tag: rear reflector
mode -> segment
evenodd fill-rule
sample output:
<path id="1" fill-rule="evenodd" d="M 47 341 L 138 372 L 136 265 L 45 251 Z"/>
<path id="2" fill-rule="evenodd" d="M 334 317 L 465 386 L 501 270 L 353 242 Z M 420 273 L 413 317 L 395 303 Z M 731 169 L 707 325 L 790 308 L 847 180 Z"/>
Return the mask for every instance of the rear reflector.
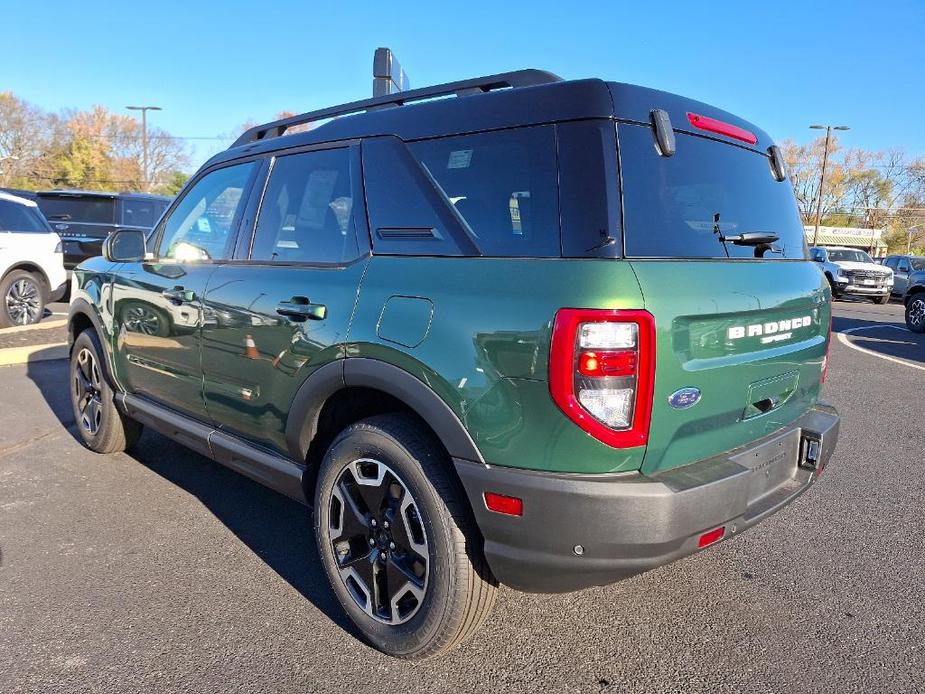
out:
<path id="1" fill-rule="evenodd" d="M 697 114 L 688 112 L 688 119 L 692 126 L 699 129 L 719 134 L 751 144 L 757 144 L 757 136 L 753 133 L 737 126 L 715 119 Z"/>
<path id="2" fill-rule="evenodd" d="M 703 533 L 698 540 L 698 547 L 702 549 L 719 541 L 724 537 L 725 530 L 725 526 L 722 526 L 713 530 Z"/>
<path id="3" fill-rule="evenodd" d="M 485 491 L 484 496 L 485 503 L 488 510 L 507 515 L 518 516 L 523 516 L 523 501 L 519 498 Z"/>

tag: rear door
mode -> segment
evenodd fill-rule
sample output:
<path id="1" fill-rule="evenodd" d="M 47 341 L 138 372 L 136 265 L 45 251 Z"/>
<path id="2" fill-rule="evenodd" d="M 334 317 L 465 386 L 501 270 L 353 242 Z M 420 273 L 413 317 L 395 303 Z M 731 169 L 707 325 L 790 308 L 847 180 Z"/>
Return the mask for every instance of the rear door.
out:
<path id="1" fill-rule="evenodd" d="M 204 300 L 203 354 L 204 388 L 208 411 L 215 425 L 263 445 L 285 452 L 285 426 L 292 400 L 299 386 L 314 370 L 342 357 L 362 275 L 367 263 L 369 245 L 357 149 L 344 146 L 276 156 L 270 163 L 270 174 L 261 200 L 253 241 L 242 245 L 237 259 L 218 268 L 210 279 Z"/>
<path id="2" fill-rule="evenodd" d="M 647 310 L 655 317 L 657 336 L 656 373 L 651 429 L 643 470 L 650 473 L 715 455 L 770 433 L 794 420 L 817 400 L 830 320 L 827 284 L 816 263 L 808 262 L 804 234 L 789 180 L 776 181 L 765 153 L 708 137 L 678 132 L 675 154 L 661 157 L 655 145 L 652 129 L 644 124 L 620 124 L 618 130 L 624 209 L 624 248 L 639 281 Z M 735 244 L 725 238 L 752 232 L 773 233 L 779 237 L 767 248 Z M 700 392 L 700 400 L 691 406 L 691 397 L 671 397 L 679 391 L 692 388 Z"/>

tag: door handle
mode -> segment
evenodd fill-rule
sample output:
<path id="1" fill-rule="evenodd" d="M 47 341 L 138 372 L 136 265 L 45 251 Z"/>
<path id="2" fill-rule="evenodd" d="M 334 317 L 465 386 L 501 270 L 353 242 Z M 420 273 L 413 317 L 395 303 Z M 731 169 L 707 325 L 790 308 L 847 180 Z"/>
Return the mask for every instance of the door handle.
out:
<path id="1" fill-rule="evenodd" d="M 187 302 L 193 302 L 196 298 L 195 292 L 190 290 L 186 290 L 181 286 L 176 286 L 172 289 L 166 289 L 162 291 L 162 295 L 170 301 L 178 305 Z"/>
<path id="2" fill-rule="evenodd" d="M 306 297 L 296 296 L 288 301 L 281 302 L 276 308 L 276 312 L 281 315 L 299 322 L 307 320 L 324 320 L 326 317 L 326 306 L 322 304 L 313 303 Z"/>

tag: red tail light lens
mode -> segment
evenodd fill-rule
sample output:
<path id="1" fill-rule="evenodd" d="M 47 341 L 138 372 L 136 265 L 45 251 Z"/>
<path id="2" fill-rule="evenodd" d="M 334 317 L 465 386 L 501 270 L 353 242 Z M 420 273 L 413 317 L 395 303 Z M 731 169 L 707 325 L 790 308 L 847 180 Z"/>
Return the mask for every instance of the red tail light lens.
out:
<path id="1" fill-rule="evenodd" d="M 523 516 L 523 501 L 519 498 L 491 492 L 485 492 L 484 497 L 486 506 L 489 510 L 506 515 L 519 516 Z"/>
<path id="2" fill-rule="evenodd" d="M 731 124 L 698 114 L 688 112 L 687 115 L 689 121 L 692 126 L 699 129 L 719 134 L 751 144 L 757 144 L 757 136 L 752 132 Z"/>
<path id="3" fill-rule="evenodd" d="M 698 540 L 698 548 L 702 549 L 717 542 L 723 538 L 725 533 L 725 527 L 722 526 L 713 530 L 703 533 Z"/>
<path id="4" fill-rule="evenodd" d="M 553 332 L 550 360 L 550 391 L 553 399 L 566 415 L 588 433 L 606 444 L 620 448 L 644 445 L 647 441 L 651 415 L 655 360 L 655 323 L 651 314 L 643 310 L 561 309 L 556 316 Z"/>

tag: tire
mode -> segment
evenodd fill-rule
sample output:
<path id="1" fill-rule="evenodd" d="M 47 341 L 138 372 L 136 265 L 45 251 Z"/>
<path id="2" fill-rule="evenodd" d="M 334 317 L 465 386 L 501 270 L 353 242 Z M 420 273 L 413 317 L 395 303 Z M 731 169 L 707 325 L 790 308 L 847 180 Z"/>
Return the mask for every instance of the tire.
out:
<path id="1" fill-rule="evenodd" d="M 28 325 L 37 323 L 43 318 L 46 299 L 45 284 L 38 275 L 22 270 L 16 270 L 6 275 L 0 282 L 0 328 L 21 325 Z"/>
<path id="2" fill-rule="evenodd" d="M 114 392 L 107 379 L 102 360 L 103 352 L 95 331 L 88 329 L 78 335 L 73 346 L 69 368 L 71 402 L 80 437 L 87 448 L 99 453 L 108 454 L 127 450 L 137 443 L 142 431 L 142 425 L 121 413 L 114 403 Z"/>
<path id="3" fill-rule="evenodd" d="M 837 300 L 841 298 L 841 294 L 836 285 L 836 284 L 830 275 L 825 275 L 828 281 L 831 289 L 832 299 Z"/>
<path id="4" fill-rule="evenodd" d="M 905 314 L 905 322 L 910 331 L 918 333 L 925 333 L 925 292 L 920 292 L 910 297 L 906 305 Z"/>
<path id="5" fill-rule="evenodd" d="M 880 297 L 873 298 L 874 303 L 882 305 L 888 304 L 891 297 L 889 293 L 885 295 Z"/>
<path id="6" fill-rule="evenodd" d="M 342 432 L 328 450 L 320 466 L 315 491 L 315 533 L 322 565 L 340 604 L 367 641 L 385 654 L 409 660 L 420 660 L 448 652 L 477 630 L 492 610 L 498 586 L 484 560 L 481 540 L 465 495 L 446 452 L 426 428 L 408 415 L 380 415 L 357 422 Z M 384 589 L 386 600 L 377 596 Z"/>

